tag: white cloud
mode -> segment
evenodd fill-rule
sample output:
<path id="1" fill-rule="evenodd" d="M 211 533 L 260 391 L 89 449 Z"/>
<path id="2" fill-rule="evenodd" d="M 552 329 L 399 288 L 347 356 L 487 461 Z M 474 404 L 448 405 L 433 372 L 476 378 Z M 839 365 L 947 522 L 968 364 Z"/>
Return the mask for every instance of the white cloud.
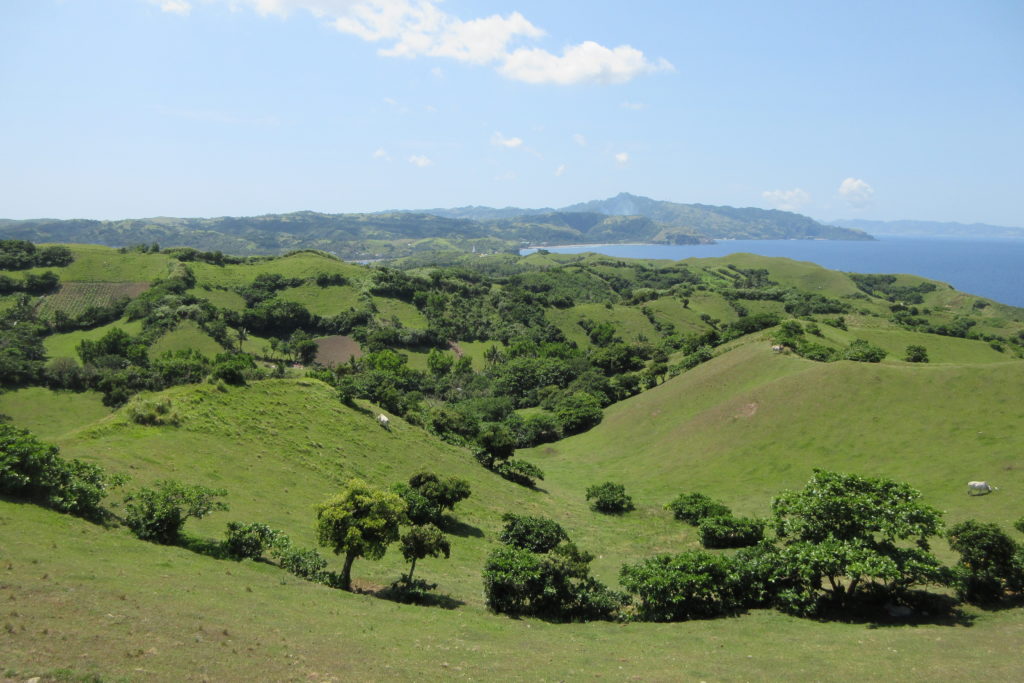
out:
<path id="1" fill-rule="evenodd" d="M 645 109 L 647 106 L 646 104 L 637 102 L 624 101 L 620 105 L 621 108 L 631 110 L 637 111 Z"/>
<path id="2" fill-rule="evenodd" d="M 845 199 L 853 208 L 863 208 L 870 204 L 874 194 L 874 190 L 868 183 L 863 180 L 850 177 L 842 181 L 838 189 L 839 195 Z"/>
<path id="3" fill-rule="evenodd" d="M 497 146 L 502 146 L 508 148 L 517 148 L 523 145 L 523 140 L 517 137 L 507 138 L 500 132 L 495 132 L 491 138 L 491 144 Z"/>
<path id="4" fill-rule="evenodd" d="M 408 158 L 409 163 L 418 167 L 423 168 L 430 166 L 434 163 L 430 158 L 422 155 L 413 155 Z"/>
<path id="5" fill-rule="evenodd" d="M 386 150 L 382 148 L 378 148 L 372 155 L 374 159 L 376 159 L 390 162 L 392 159 L 390 155 Z"/>
<path id="6" fill-rule="evenodd" d="M 811 201 L 811 195 L 806 191 L 800 188 L 796 188 L 789 190 L 779 190 L 763 191 L 761 196 L 775 208 L 786 211 L 798 211 Z"/>
<path id="7" fill-rule="evenodd" d="M 623 83 L 643 74 L 674 69 L 665 59 L 651 61 L 639 50 L 627 45 L 609 48 L 592 41 L 566 47 L 560 56 L 541 48 L 524 48 L 520 43 L 542 39 L 547 34 L 518 12 L 464 20 L 439 8 L 440 0 L 209 0 L 226 3 L 233 9 L 248 7 L 262 16 L 274 15 L 284 18 L 294 11 L 304 10 L 343 33 L 371 42 L 384 44 L 378 51 L 382 56 L 414 58 L 422 56 L 451 59 L 473 65 L 494 65 L 500 73 L 511 79 L 534 84 Z M 189 5 L 185 0 L 163 0 L 165 5 Z"/>
<path id="8" fill-rule="evenodd" d="M 625 45 L 610 49 L 592 41 L 586 41 L 581 44 L 565 48 L 561 57 L 539 48 L 521 48 L 508 55 L 498 71 L 511 79 L 534 84 L 550 84 L 567 85 L 581 83 L 618 84 L 627 82 L 640 75 L 660 71 L 673 70 L 672 64 L 663 59 L 655 63 L 650 62 L 641 51 Z"/>
<path id="9" fill-rule="evenodd" d="M 627 164 L 630 160 L 629 154 L 625 152 L 621 152 L 614 155 L 615 160 L 618 164 L 623 165 Z"/>
<path id="10" fill-rule="evenodd" d="M 587 144 L 587 140 L 585 136 L 577 133 L 573 135 L 573 140 L 578 146 L 585 147 Z"/>
<path id="11" fill-rule="evenodd" d="M 564 164 L 560 164 L 555 170 L 555 176 L 560 177 L 564 175 L 568 167 Z"/>
<path id="12" fill-rule="evenodd" d="M 151 4 L 159 5 L 160 9 L 164 12 L 178 14 L 184 16 L 190 15 L 192 7 L 190 2 L 186 0 L 150 0 Z"/>

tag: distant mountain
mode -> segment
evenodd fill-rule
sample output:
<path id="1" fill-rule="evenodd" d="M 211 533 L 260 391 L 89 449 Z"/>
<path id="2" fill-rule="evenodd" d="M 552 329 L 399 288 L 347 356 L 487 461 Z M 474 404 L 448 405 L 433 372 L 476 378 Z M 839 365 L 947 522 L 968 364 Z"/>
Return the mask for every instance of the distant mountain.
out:
<path id="1" fill-rule="evenodd" d="M 32 240 L 36 242 L 87 243 L 120 246 L 157 242 L 162 247 L 182 246 L 241 255 L 281 253 L 301 249 L 321 249 L 351 260 L 401 257 L 424 251 L 444 250 L 485 252 L 516 251 L 524 244 L 545 245 L 639 242 L 677 244 L 707 243 L 717 238 L 768 239 L 831 239 L 864 240 L 872 237 L 860 231 L 824 225 L 800 214 L 757 209 L 678 204 L 625 194 L 610 199 L 579 204 L 559 210 L 475 207 L 418 211 L 395 211 L 367 214 L 331 214 L 308 211 L 247 217 L 188 218 L 160 217 L 106 221 L 79 219 L 0 220 L 0 237 Z"/>
<path id="2" fill-rule="evenodd" d="M 824 225 L 806 216 L 786 211 L 675 203 L 623 193 L 606 200 L 597 200 L 565 207 L 560 211 L 589 211 L 612 215 L 637 215 L 644 216 L 664 226 L 669 233 L 680 231 L 714 239 L 819 239 L 842 240 L 871 240 L 870 236 L 860 231 Z"/>
<path id="3" fill-rule="evenodd" d="M 986 238 L 1024 238 L 1024 228 L 999 226 L 979 223 L 967 224 L 952 222 L 942 222 L 907 220 L 889 221 L 877 221 L 857 219 L 833 220 L 831 225 L 862 230 L 873 235 L 893 235 L 943 237 Z"/>

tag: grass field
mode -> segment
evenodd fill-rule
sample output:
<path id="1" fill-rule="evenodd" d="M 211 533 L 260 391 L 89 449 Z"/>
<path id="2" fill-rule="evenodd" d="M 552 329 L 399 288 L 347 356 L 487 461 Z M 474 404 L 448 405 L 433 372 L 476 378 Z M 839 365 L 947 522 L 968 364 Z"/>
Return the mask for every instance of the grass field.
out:
<path id="1" fill-rule="evenodd" d="M 235 292 L 230 290 L 211 288 L 212 289 L 194 288 L 188 291 L 188 293 L 197 297 L 206 299 L 219 308 L 225 308 L 233 311 L 240 312 L 245 309 L 245 301 L 240 295 Z"/>
<path id="2" fill-rule="evenodd" d="M 132 336 L 141 332 L 142 326 L 141 321 L 129 321 L 122 319 L 112 323 L 89 330 L 50 335 L 44 339 L 44 345 L 48 356 L 52 358 L 69 357 L 78 360 L 76 348 L 79 342 L 85 339 L 93 341 L 98 340 L 113 328 L 120 328 Z"/>
<path id="3" fill-rule="evenodd" d="M 166 276 L 169 272 L 168 267 L 174 259 L 164 254 L 144 254 L 137 252 L 120 253 L 114 248 L 95 245 L 67 245 L 73 250 L 74 261 L 66 267 L 54 268 L 35 268 L 24 272 L 41 273 L 50 270 L 58 274 L 62 282 L 73 282 L 124 283 L 147 282 Z"/>
<path id="4" fill-rule="evenodd" d="M 360 308 L 359 290 L 352 286 L 340 286 L 320 287 L 314 284 L 308 284 L 300 287 L 286 289 L 278 293 L 278 298 L 283 300 L 302 304 L 313 314 L 326 317 L 336 315 L 351 308 Z"/>
<path id="5" fill-rule="evenodd" d="M 228 488 L 231 510 L 188 525 L 191 533 L 216 539 L 229 519 L 266 521 L 304 544 L 313 544 L 313 506 L 350 475 L 386 485 L 424 467 L 470 479 L 474 495 L 455 509 L 462 529 L 453 539 L 452 559 L 422 561 L 419 573 L 453 599 L 454 609 L 411 607 L 310 585 L 259 562 L 234 563 L 132 540 L 121 528 L 108 530 L 29 506 L 0 501 L 0 557 L 9 565 L 2 588 L 8 628 L 0 642 L 6 668 L 23 679 L 62 668 L 114 677 L 342 680 L 349 678 L 601 678 L 665 680 L 890 680 L 893 666 L 904 680 L 963 679 L 982 665 L 991 680 L 1017 680 L 1024 670 L 1018 651 L 1024 632 L 1022 610 L 986 612 L 969 608 L 960 623 L 844 623 L 801 620 L 761 610 L 738 618 L 673 624 L 554 624 L 489 615 L 482 606 L 479 571 L 506 510 L 555 517 L 583 547 L 596 552 L 595 573 L 613 584 L 619 565 L 654 553 L 697 546 L 692 529 L 671 519 L 661 506 L 680 491 L 700 490 L 720 498 L 740 513 L 762 515 L 778 490 L 802 485 L 814 465 L 892 476 L 916 485 L 954 521 L 970 516 L 1004 523 L 1022 513 L 1015 491 L 1023 484 L 1019 463 L 1022 378 L 1020 363 L 912 365 L 818 364 L 775 354 L 760 344 L 748 344 L 609 410 L 605 421 L 589 433 L 522 454 L 548 471 L 541 490 L 532 492 L 499 479 L 477 466 L 467 452 L 438 442 L 394 416 L 390 433 L 375 425 L 376 407 L 361 413 L 340 405 L 326 386 L 313 380 L 263 382 L 222 392 L 207 384 L 165 391 L 184 419 L 180 428 L 135 426 L 116 415 L 57 439 L 67 456 L 84 458 L 133 476 L 132 487 L 166 476 Z M 610 479 L 625 483 L 639 509 L 621 517 L 597 516 L 582 500 L 586 485 Z M 372 589 L 397 577 L 404 564 L 393 549 L 382 562 L 356 561 L 356 584 Z M 1004 490 L 978 499 L 964 495 L 963 481 L 986 477 Z"/>
<path id="6" fill-rule="evenodd" d="M 155 358 L 169 351 L 177 351 L 192 348 L 211 358 L 225 351 L 223 347 L 200 328 L 198 324 L 191 320 L 182 320 L 175 329 L 164 334 L 153 343 L 149 350 L 149 357 Z"/>
<path id="7" fill-rule="evenodd" d="M 29 430 L 42 439 L 52 439 L 88 425 L 108 415 L 112 410 L 102 404 L 102 395 L 97 392 L 74 393 L 67 391 L 56 392 L 40 387 L 31 387 L 0 393 L 0 413 L 9 416 L 14 424 Z"/>
<path id="8" fill-rule="evenodd" d="M 190 264 L 199 285 L 205 284 L 228 287 L 234 287 L 249 284 L 260 274 L 276 273 L 290 278 L 310 278 L 322 273 L 331 274 L 340 274 L 354 281 L 360 281 L 368 276 L 369 272 L 367 268 L 343 262 L 329 257 L 307 252 L 301 252 L 293 255 L 251 264 L 217 266 L 201 262 L 195 262 Z"/>

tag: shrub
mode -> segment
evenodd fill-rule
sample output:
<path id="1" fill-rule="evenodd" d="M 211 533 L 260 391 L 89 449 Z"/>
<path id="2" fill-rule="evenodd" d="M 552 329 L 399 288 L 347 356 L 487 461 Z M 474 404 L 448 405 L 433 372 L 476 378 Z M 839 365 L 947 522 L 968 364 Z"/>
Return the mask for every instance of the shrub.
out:
<path id="1" fill-rule="evenodd" d="M 1024 565 L 1020 563 L 1021 547 L 996 524 L 969 520 L 949 528 L 947 538 L 952 549 L 960 554 L 960 560 L 956 569 L 956 587 L 959 598 L 971 602 L 988 602 L 1000 600 L 1006 590 L 1019 591 L 1024 587 Z"/>
<path id="2" fill-rule="evenodd" d="M 1024 533 L 1024 517 L 1019 518 L 1014 524 L 1014 528 L 1018 530 L 1019 532 Z"/>
<path id="3" fill-rule="evenodd" d="M 138 538 L 162 544 L 173 544 L 179 541 L 182 527 L 189 517 L 202 518 L 211 512 L 228 510 L 228 505 L 214 499 L 228 494 L 224 489 L 212 489 L 198 485 L 185 485 L 173 480 L 158 481 L 154 489 L 143 488 L 125 498 L 125 523 Z"/>
<path id="4" fill-rule="evenodd" d="M 239 522 L 229 522 L 227 526 L 226 539 L 224 543 L 225 551 L 232 557 L 239 559 L 257 559 L 261 557 L 265 550 L 272 545 L 281 533 L 264 524 L 258 523 L 243 524 Z"/>
<path id="5" fill-rule="evenodd" d="M 493 470 L 504 478 L 515 483 L 532 488 L 536 484 L 535 480 L 544 480 L 544 474 L 542 470 L 535 465 L 517 458 L 513 458 L 494 465 Z"/>
<path id="6" fill-rule="evenodd" d="M 660 555 L 633 565 L 624 565 L 620 572 L 620 582 L 626 590 L 638 597 L 637 616 L 643 620 L 666 622 L 715 617 L 733 613 L 742 607 L 729 558 L 701 551 L 690 551 L 675 555 Z"/>
<path id="7" fill-rule="evenodd" d="M 887 353 L 884 349 L 871 344 L 867 341 L 862 339 L 854 339 L 843 353 L 843 358 L 851 361 L 878 363 L 886 357 Z"/>
<path id="8" fill-rule="evenodd" d="M 558 403 L 554 412 L 563 433 L 567 435 L 575 434 L 588 430 L 602 421 L 603 415 L 599 399 L 586 392 L 576 392 L 561 399 Z"/>
<path id="9" fill-rule="evenodd" d="M 563 621 L 613 619 L 626 600 L 625 596 L 608 588 L 589 575 L 589 565 L 593 555 L 578 550 L 573 543 L 562 543 L 547 554 L 537 554 L 525 549 L 512 546 L 502 546 L 492 551 L 485 564 L 483 575 L 485 597 L 488 607 L 496 612 L 514 615 L 527 615 Z"/>
<path id="10" fill-rule="evenodd" d="M 281 536 L 270 547 L 270 556 L 276 560 L 281 568 L 298 577 L 319 582 L 325 582 L 326 577 L 325 570 L 327 566 L 327 560 L 314 549 L 299 548 L 292 546 L 288 538 Z"/>
<path id="11" fill-rule="evenodd" d="M 632 499 L 625 492 L 624 485 L 611 482 L 606 482 L 602 484 L 590 486 L 586 492 L 586 500 L 591 501 L 591 506 L 593 510 L 609 514 L 621 514 L 635 509 Z"/>
<path id="12" fill-rule="evenodd" d="M 692 493 L 688 494 L 681 494 L 674 500 L 664 507 L 672 511 L 676 519 L 694 525 L 698 525 L 702 519 L 709 517 L 727 517 L 732 515 L 731 510 L 723 504 L 712 499 L 702 493 Z"/>
<path id="13" fill-rule="evenodd" d="M 568 536 L 563 527 L 553 520 L 547 518 L 505 513 L 502 518 L 505 526 L 498 539 L 503 543 L 537 553 L 545 553 L 551 550 L 561 542 L 568 540 Z"/>
<path id="14" fill-rule="evenodd" d="M 924 346 L 916 345 L 909 345 L 906 347 L 904 360 L 907 362 L 918 363 L 928 363 L 929 361 L 927 350 Z"/>
<path id="15" fill-rule="evenodd" d="M 180 417 L 173 409 L 171 400 L 165 397 L 151 400 L 137 396 L 130 400 L 126 408 L 126 412 L 129 418 L 137 424 L 154 426 L 167 425 L 177 426 L 180 422 Z"/>
<path id="16" fill-rule="evenodd" d="M 100 467 L 74 459 L 68 460 L 60 457 L 56 446 L 40 442 L 28 431 L 0 423 L 0 494 L 29 500 L 61 512 L 95 520 L 104 517 L 100 504 L 110 487 L 121 484 L 122 478 L 108 475 Z"/>
<path id="17" fill-rule="evenodd" d="M 791 555 L 768 542 L 762 542 L 757 545 L 742 549 L 733 556 L 732 563 L 738 600 L 748 609 L 773 607 L 785 613 L 800 616 L 810 616 L 818 610 L 819 599 L 813 581 L 792 559 Z"/>
<path id="18" fill-rule="evenodd" d="M 755 545 L 763 539 L 765 523 L 761 520 L 723 516 L 706 517 L 699 522 L 698 532 L 702 545 L 706 548 L 739 548 Z"/>

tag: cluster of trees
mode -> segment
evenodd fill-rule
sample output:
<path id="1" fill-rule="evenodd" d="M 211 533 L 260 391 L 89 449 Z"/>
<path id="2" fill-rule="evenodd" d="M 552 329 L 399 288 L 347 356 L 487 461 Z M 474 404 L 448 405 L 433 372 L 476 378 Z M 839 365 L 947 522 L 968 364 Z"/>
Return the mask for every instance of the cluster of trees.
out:
<path id="1" fill-rule="evenodd" d="M 889 354 L 884 349 L 863 339 L 856 339 L 849 343 L 845 349 L 839 349 L 808 339 L 806 334 L 823 338 L 823 333 L 815 323 L 804 324 L 796 320 L 787 320 L 782 322 L 774 336 L 775 343 L 789 348 L 802 357 L 819 362 L 829 362 L 841 360 L 876 363 L 880 362 Z"/>
<path id="2" fill-rule="evenodd" d="M 732 615 L 752 608 L 775 608 L 794 615 L 809 616 L 879 608 L 885 604 L 913 605 L 931 600 L 920 588 L 928 585 L 952 586 L 963 600 L 988 603 L 1024 590 L 1024 548 L 996 525 L 968 520 L 944 532 L 940 512 L 920 501 L 920 493 L 907 485 L 889 480 L 817 470 L 802 490 L 785 492 L 773 501 L 770 521 L 735 518 L 726 506 L 699 493 L 683 494 L 667 505 L 677 519 L 699 526 L 702 541 L 707 548 L 741 547 L 732 556 L 700 550 L 660 555 L 622 567 L 619 580 L 627 595 L 615 594 L 584 582 L 573 587 L 559 571 L 567 562 L 553 550 L 567 544 L 568 537 L 556 522 L 508 515 L 501 540 L 508 545 L 493 552 L 484 568 L 483 579 L 489 606 L 498 613 L 529 614 L 553 619 L 600 618 L 674 621 Z M 960 557 L 954 567 L 943 566 L 931 551 L 930 541 L 943 534 Z M 594 589 L 607 610 L 598 617 L 573 611 L 591 600 Z M 764 539 L 765 525 L 774 530 L 774 539 Z M 1024 518 L 1016 526 L 1024 532 Z"/>
<path id="3" fill-rule="evenodd" d="M 625 595 L 612 590 L 591 576 L 589 566 L 594 556 L 578 548 L 559 524 L 550 519 L 508 513 L 503 517 L 504 528 L 499 538 L 502 545 L 491 552 L 486 561 L 483 572 L 484 592 L 488 607 L 494 611 L 511 615 L 534 616 L 559 621 L 586 621 L 615 619 L 626 602 Z"/>
<path id="4" fill-rule="evenodd" d="M 38 267 L 61 267 L 66 266 L 73 262 L 73 254 L 68 247 L 58 245 L 41 248 L 37 247 L 33 242 L 25 240 L 0 240 L 0 270 L 20 270 Z"/>

